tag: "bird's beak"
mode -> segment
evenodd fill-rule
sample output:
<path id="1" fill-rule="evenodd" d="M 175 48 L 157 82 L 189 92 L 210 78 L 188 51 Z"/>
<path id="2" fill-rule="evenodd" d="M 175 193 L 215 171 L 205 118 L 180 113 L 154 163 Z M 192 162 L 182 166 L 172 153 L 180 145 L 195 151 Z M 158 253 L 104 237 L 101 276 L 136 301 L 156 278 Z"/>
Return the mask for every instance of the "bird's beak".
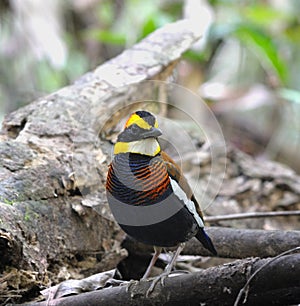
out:
<path id="1" fill-rule="evenodd" d="M 144 132 L 143 131 L 142 138 L 158 137 L 162 135 L 162 131 L 159 128 L 151 127 L 151 129 Z"/>

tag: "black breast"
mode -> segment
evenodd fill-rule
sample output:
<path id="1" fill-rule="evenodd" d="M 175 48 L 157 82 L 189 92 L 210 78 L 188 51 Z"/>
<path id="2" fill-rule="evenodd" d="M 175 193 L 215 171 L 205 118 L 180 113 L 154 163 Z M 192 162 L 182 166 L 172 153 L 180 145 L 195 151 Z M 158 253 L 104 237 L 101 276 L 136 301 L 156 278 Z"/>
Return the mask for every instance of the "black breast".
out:
<path id="1" fill-rule="evenodd" d="M 144 155 L 129 153 L 125 153 L 116 155 L 109 169 L 107 180 L 107 189 L 113 197 L 122 202 L 129 205 L 152 205 L 163 200 L 172 193 L 169 177 L 165 165 L 159 156 L 153 157 Z"/>
<path id="2" fill-rule="evenodd" d="M 141 242 L 152 245 L 167 247 L 174 246 L 181 242 L 185 242 L 197 233 L 199 228 L 194 218 L 185 206 L 183 202 L 177 198 L 172 189 L 169 176 L 163 160 L 160 156 L 150 157 L 137 154 L 127 153 L 117 155 L 111 165 L 109 171 L 106 184 L 108 202 L 117 222 L 126 233 Z"/>

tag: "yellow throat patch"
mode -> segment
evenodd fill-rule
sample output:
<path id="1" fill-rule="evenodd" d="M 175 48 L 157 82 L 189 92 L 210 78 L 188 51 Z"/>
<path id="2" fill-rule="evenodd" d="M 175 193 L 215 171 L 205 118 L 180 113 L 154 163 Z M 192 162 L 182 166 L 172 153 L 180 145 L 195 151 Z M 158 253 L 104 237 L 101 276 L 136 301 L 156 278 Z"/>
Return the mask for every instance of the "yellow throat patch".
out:
<path id="1" fill-rule="evenodd" d="M 156 156 L 161 150 L 160 146 L 157 140 L 153 138 L 146 138 L 148 139 L 137 140 L 139 141 L 125 142 L 117 142 L 114 147 L 114 153 L 115 155 L 121 153 L 134 153 L 151 156 Z"/>

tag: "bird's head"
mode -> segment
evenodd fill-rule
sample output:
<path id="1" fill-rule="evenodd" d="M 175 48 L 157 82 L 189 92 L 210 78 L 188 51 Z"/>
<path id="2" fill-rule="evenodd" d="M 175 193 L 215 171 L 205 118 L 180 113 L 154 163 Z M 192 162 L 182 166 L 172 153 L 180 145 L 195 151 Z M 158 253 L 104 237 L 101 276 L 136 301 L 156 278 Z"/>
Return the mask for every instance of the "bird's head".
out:
<path id="1" fill-rule="evenodd" d="M 163 134 L 158 127 L 158 123 L 156 118 L 150 113 L 146 111 L 137 111 L 131 115 L 126 122 L 124 130 L 119 135 L 114 150 L 114 154 L 125 153 L 136 153 L 146 155 L 153 156 L 157 155 L 160 151 L 160 146 L 156 138 Z"/>

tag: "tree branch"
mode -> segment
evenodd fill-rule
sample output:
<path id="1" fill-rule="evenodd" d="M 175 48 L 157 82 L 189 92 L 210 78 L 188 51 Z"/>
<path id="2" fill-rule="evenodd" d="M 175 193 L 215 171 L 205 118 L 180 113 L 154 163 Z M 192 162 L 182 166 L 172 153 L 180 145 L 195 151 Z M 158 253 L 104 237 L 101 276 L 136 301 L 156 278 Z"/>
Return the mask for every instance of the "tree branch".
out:
<path id="1" fill-rule="evenodd" d="M 238 229 L 215 227 L 210 227 L 206 229 L 206 231 L 212 239 L 217 250 L 219 257 L 230 258 L 260 257 L 262 258 L 275 256 L 292 248 L 298 247 L 300 244 L 300 231 L 272 231 L 260 230 Z M 186 245 L 182 253 L 190 255 L 212 256 L 195 238 L 186 243 Z M 136 254 L 149 253 L 153 251 L 151 247 L 139 243 L 128 237 L 127 237 L 123 244 L 124 247 L 132 254 Z"/>
<path id="2" fill-rule="evenodd" d="M 300 212 L 299 210 L 295 210 L 293 211 L 284 211 L 264 212 L 249 212 L 236 214 L 232 214 L 215 216 L 207 216 L 204 218 L 206 222 L 214 222 L 225 221 L 242 219 L 259 218 L 282 217 L 280 216 L 300 216 Z"/>
<path id="3" fill-rule="evenodd" d="M 157 286 L 148 299 L 145 294 L 151 283 L 150 281 L 144 281 L 132 286 L 128 293 L 125 286 L 120 286 L 63 298 L 51 301 L 45 302 L 27 304 L 33 306 L 54 306 L 104 305 L 197 305 L 201 304 L 210 305 L 233 305 L 240 289 L 243 287 L 250 275 L 264 265 L 266 265 L 259 272 L 251 282 L 246 301 L 243 305 L 282 305 L 298 304 L 300 301 L 300 284 L 299 280 L 300 270 L 300 254 L 295 254 L 282 257 L 274 261 L 270 259 L 259 259 L 255 258 L 240 260 L 236 261 L 225 266 L 210 268 L 196 273 L 167 278 L 165 282 L 165 287 Z"/>

